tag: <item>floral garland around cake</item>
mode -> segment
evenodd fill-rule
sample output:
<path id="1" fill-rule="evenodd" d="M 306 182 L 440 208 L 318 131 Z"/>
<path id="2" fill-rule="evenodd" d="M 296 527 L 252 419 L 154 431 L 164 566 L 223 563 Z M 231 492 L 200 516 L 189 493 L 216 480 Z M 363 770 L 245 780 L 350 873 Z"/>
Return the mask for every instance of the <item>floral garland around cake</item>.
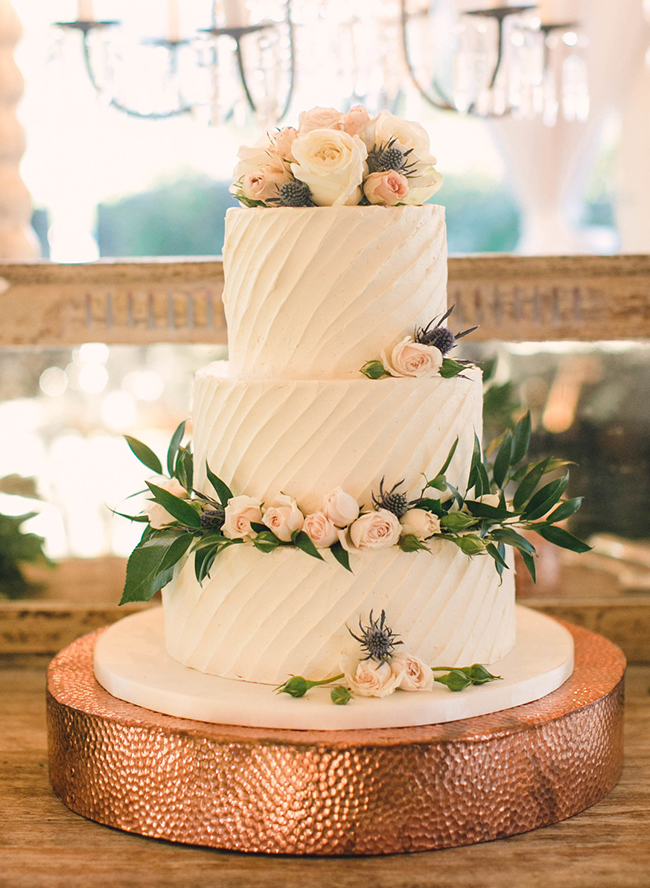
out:
<path id="1" fill-rule="evenodd" d="M 431 155 L 428 133 L 420 124 L 404 120 L 384 110 L 372 118 L 366 108 L 359 105 L 344 114 L 332 108 L 317 107 L 300 114 L 298 128 L 286 127 L 264 135 L 254 147 L 242 146 L 238 153 L 239 161 L 234 172 L 235 181 L 229 190 L 244 207 L 296 207 L 378 205 L 383 206 L 422 205 L 440 189 L 444 177 L 435 170 L 436 158 Z"/>
<path id="2" fill-rule="evenodd" d="M 359 635 L 347 627 L 351 635 L 362 646 L 359 656 L 342 655 L 340 665 L 341 673 L 325 680 L 308 680 L 301 676 L 292 676 L 275 690 L 279 693 L 286 693 L 295 698 L 301 698 L 314 687 L 327 686 L 344 679 L 345 683 L 331 688 L 330 700 L 337 705 L 345 705 L 356 695 L 361 696 L 384 697 L 398 690 L 409 691 L 431 691 L 435 681 L 444 684 L 452 691 L 458 692 L 473 685 L 483 685 L 501 678 L 490 673 L 484 665 L 477 664 L 467 667 L 430 667 L 417 657 L 397 647 L 403 643 L 386 623 L 386 615 L 384 609 L 376 621 L 371 610 L 366 626 L 359 619 Z M 442 672 L 446 674 L 434 677 L 434 672 Z"/>
<path id="3" fill-rule="evenodd" d="M 135 456 L 158 477 L 146 483 L 151 496 L 141 514 L 121 516 L 147 525 L 127 564 L 126 581 L 121 603 L 148 600 L 173 579 L 175 565 L 189 552 L 193 553 L 196 579 L 201 584 L 208 576 L 220 552 L 233 545 L 252 545 L 262 553 L 271 553 L 281 547 L 292 547 L 322 561 L 325 549 L 345 568 L 352 571 L 350 556 L 360 550 L 398 546 L 403 552 L 429 551 L 429 544 L 436 539 L 448 540 L 468 556 L 490 555 L 500 576 L 507 567 L 506 545 L 518 550 L 534 581 L 536 551 L 528 536 L 533 532 L 552 544 L 580 553 L 591 548 L 559 525 L 579 509 L 582 497 L 562 500 L 569 480 L 568 469 L 562 477 L 540 486 L 544 476 L 568 465 L 566 461 L 549 457 L 530 464 L 524 463 L 531 437 L 531 420 L 528 412 L 512 432 L 508 431 L 491 451 L 496 455 L 489 465 L 477 436 L 464 495 L 447 481 L 446 474 L 459 442 L 456 438 L 441 469 L 432 480 L 425 479 L 420 495 L 410 500 L 400 480 L 389 488 L 382 479 L 370 505 L 361 506 L 350 494 L 338 487 L 325 496 L 321 510 L 304 515 L 294 498 L 280 493 L 271 504 L 245 494 L 236 495 L 206 464 L 206 473 L 214 495 L 193 489 L 193 456 L 189 445 L 182 446 L 186 423 L 182 422 L 173 434 L 167 455 L 168 476 L 164 476 L 161 461 L 147 445 L 127 435 L 126 439 Z"/>
<path id="4" fill-rule="evenodd" d="M 455 307 L 453 304 L 441 318 L 431 320 L 425 327 L 416 327 L 413 336 L 405 336 L 389 353 L 383 351 L 379 359 L 372 359 L 366 362 L 360 370 L 367 378 L 375 380 L 385 377 L 401 377 L 420 378 L 440 375 L 444 378 L 453 378 L 460 375 L 465 370 L 474 367 L 471 361 L 451 359 L 447 356 L 460 339 L 475 331 L 479 327 L 475 326 L 455 334 L 451 329 L 443 324 L 452 313 Z"/>

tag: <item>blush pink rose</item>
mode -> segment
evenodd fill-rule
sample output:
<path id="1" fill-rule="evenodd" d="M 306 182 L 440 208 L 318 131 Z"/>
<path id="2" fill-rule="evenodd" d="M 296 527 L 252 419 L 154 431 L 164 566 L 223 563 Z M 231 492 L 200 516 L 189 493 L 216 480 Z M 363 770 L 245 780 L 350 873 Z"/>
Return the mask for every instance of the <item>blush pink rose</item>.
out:
<path id="1" fill-rule="evenodd" d="M 402 674 L 398 670 L 394 671 L 388 662 L 378 662 L 371 660 L 354 661 L 353 659 L 346 659 L 342 664 L 346 679 L 353 693 L 362 696 L 384 697 L 392 693 L 399 687 L 402 680 Z"/>
<path id="2" fill-rule="evenodd" d="M 340 486 L 324 496 L 322 511 L 337 527 L 345 527 L 349 525 L 358 518 L 359 512 L 359 506 L 356 500 L 349 494 L 344 491 Z"/>
<path id="3" fill-rule="evenodd" d="M 365 181 L 363 186 L 365 195 L 371 204 L 378 205 L 393 206 L 404 201 L 409 191 L 409 183 L 407 178 L 395 170 L 371 173 Z"/>
<path id="4" fill-rule="evenodd" d="M 342 122 L 344 131 L 352 135 L 362 135 L 366 128 L 370 123 L 371 119 L 369 113 L 365 107 L 361 105 L 357 105 L 352 108 L 343 117 Z"/>
<path id="5" fill-rule="evenodd" d="M 273 150 L 281 157 L 289 161 L 293 161 L 292 146 L 293 142 L 298 135 L 298 131 L 292 127 L 284 127 L 275 134 L 273 141 Z"/>
<path id="6" fill-rule="evenodd" d="M 230 498 L 225 509 L 225 515 L 223 529 L 223 535 L 230 539 L 244 539 L 252 537 L 256 532 L 251 528 L 251 523 L 261 523 L 262 519 L 261 503 L 260 499 L 244 495 Z"/>
<path id="7" fill-rule="evenodd" d="M 351 526 L 349 532 L 352 544 L 357 548 L 384 548 L 398 543 L 401 532 L 401 525 L 397 517 L 391 512 L 385 509 L 380 509 L 361 516 Z"/>
<path id="8" fill-rule="evenodd" d="M 339 130 L 343 128 L 343 116 L 340 112 L 333 108 L 317 107 L 299 114 L 299 133 L 302 134 L 310 132 L 317 129 L 335 129 Z"/>
<path id="9" fill-rule="evenodd" d="M 400 677 L 399 688 L 406 691 L 421 691 L 433 689 L 434 676 L 431 668 L 418 658 L 405 652 L 400 651 L 394 654 L 390 664 L 392 672 Z"/>
<path id="10" fill-rule="evenodd" d="M 279 539 L 284 542 L 289 542 L 293 533 L 302 529 L 304 521 L 304 517 L 297 505 L 295 499 L 280 493 L 271 507 L 265 509 L 262 521 L 275 535 Z"/>
<path id="11" fill-rule="evenodd" d="M 254 200 L 266 202 L 278 196 L 280 187 L 290 181 L 291 177 L 286 168 L 280 171 L 270 168 L 261 168 L 247 173 L 243 176 L 241 190 L 244 196 L 250 200 Z"/>
<path id="12" fill-rule="evenodd" d="M 443 356 L 438 348 L 421 343 L 415 342 L 411 336 L 407 336 L 392 349 L 389 358 L 384 351 L 381 356 L 385 368 L 393 377 L 429 377 L 437 374 L 442 366 Z"/>
<path id="13" fill-rule="evenodd" d="M 316 548 L 328 548 L 338 541 L 338 530 L 332 521 L 322 512 L 316 512 L 305 516 L 304 523 L 302 529 L 309 536 Z"/>

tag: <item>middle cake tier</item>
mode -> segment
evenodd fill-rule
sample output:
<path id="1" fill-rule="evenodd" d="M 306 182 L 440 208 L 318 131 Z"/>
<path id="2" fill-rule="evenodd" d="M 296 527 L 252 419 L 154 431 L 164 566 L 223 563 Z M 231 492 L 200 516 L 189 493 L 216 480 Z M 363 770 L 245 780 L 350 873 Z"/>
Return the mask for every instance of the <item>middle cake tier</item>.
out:
<path id="1" fill-rule="evenodd" d="M 196 374 L 193 397 L 193 434 L 197 489 L 212 492 L 205 473 L 206 464 L 229 485 L 235 495 L 256 496 L 268 504 L 280 492 L 294 497 L 304 513 L 321 509 L 323 496 L 339 486 L 364 505 L 370 505 L 382 479 L 388 488 L 401 481 L 410 498 L 418 495 L 427 479 L 436 476 L 456 438 L 459 446 L 445 475 L 450 483 L 464 491 L 471 460 L 475 434 L 482 436 L 482 381 L 480 371 L 472 370 L 457 378 L 387 378 L 380 380 L 243 380 L 230 377 L 226 362 L 215 362 Z"/>

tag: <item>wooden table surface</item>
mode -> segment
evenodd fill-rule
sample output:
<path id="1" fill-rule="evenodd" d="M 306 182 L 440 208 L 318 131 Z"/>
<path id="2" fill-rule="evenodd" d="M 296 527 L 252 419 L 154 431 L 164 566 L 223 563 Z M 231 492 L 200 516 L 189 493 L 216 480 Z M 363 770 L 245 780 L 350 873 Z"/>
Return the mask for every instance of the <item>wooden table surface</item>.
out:
<path id="1" fill-rule="evenodd" d="M 163 888 L 170 885 L 185 888 L 304 888 L 470 888 L 643 888 L 650 885 L 650 666 L 633 666 L 628 669 L 626 712 L 626 762 L 621 784 L 604 800 L 571 820 L 531 833 L 485 844 L 434 852 L 378 858 L 316 859 L 256 856 L 182 846 L 123 833 L 83 819 L 69 811 L 53 794 L 48 783 L 44 702 L 46 662 L 41 657 L 0 659 L 0 887 L 7 888 Z"/>

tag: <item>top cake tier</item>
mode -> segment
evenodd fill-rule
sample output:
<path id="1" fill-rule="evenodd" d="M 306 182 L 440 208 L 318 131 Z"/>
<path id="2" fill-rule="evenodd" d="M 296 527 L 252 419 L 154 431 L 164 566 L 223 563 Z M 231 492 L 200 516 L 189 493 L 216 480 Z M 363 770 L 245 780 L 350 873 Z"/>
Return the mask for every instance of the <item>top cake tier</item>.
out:
<path id="1" fill-rule="evenodd" d="M 355 379 L 366 361 L 380 357 L 380 353 L 445 311 L 447 271 L 444 206 L 387 206 L 289 207 L 227 210 L 224 252 L 225 291 L 224 300 L 232 372 L 242 379 Z"/>

